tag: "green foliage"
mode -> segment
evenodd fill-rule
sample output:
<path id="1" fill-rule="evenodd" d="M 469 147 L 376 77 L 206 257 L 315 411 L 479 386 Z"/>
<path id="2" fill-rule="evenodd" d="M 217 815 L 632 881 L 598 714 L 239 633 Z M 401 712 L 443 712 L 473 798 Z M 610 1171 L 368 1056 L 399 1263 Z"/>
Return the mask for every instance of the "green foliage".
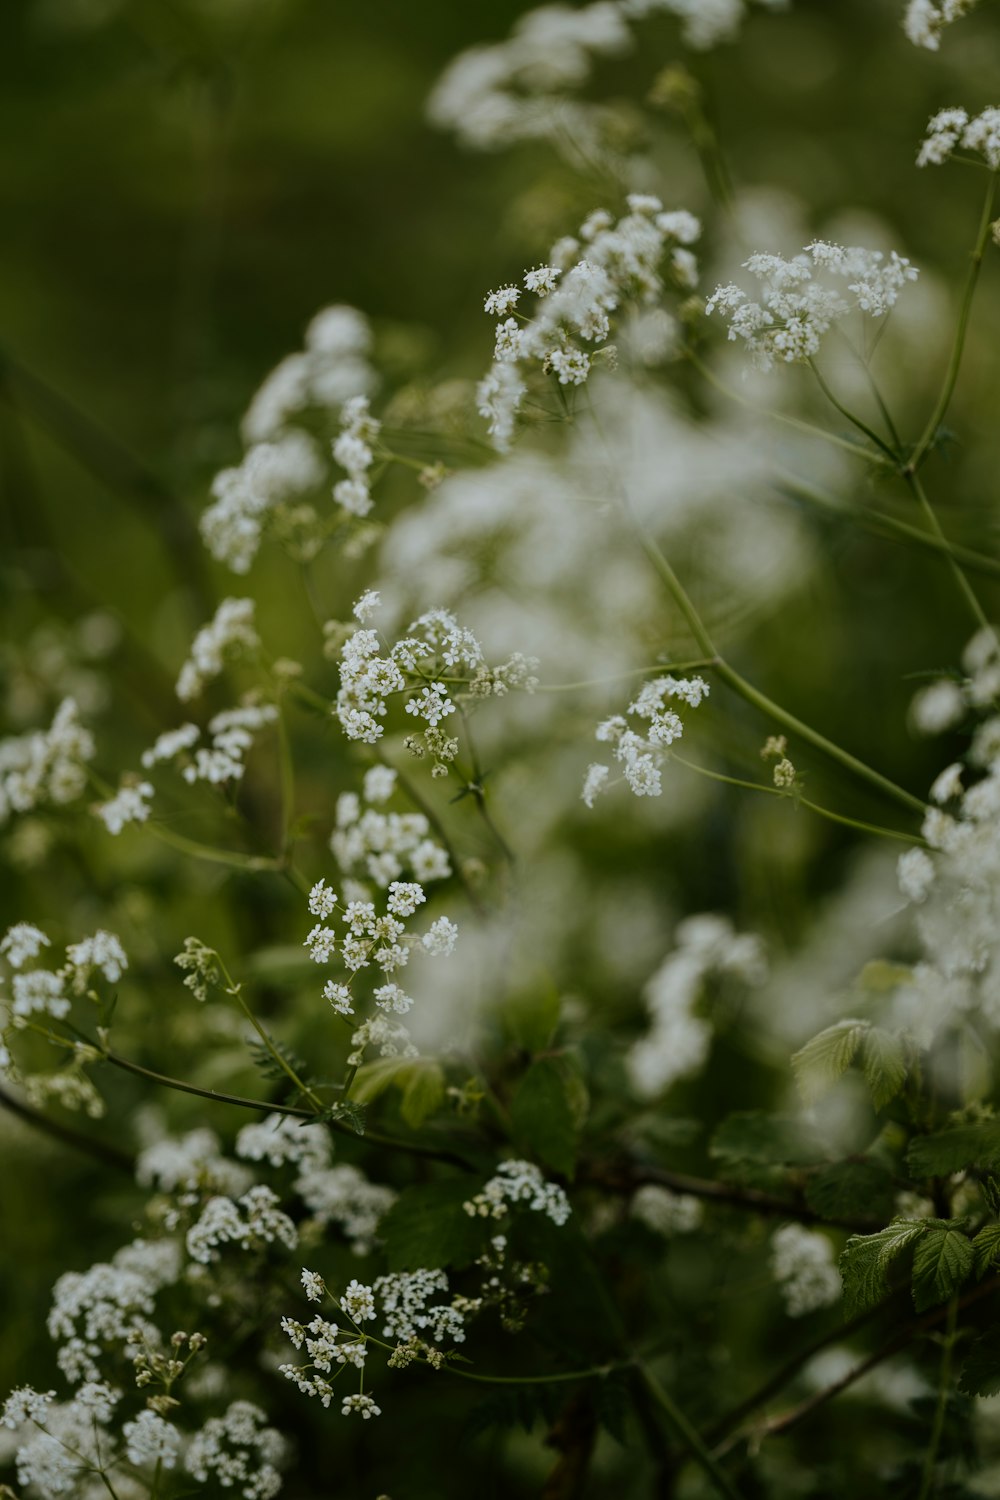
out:
<path id="1" fill-rule="evenodd" d="M 388 1267 L 394 1271 L 410 1271 L 426 1267 L 466 1267 L 481 1253 L 489 1233 L 484 1221 L 465 1212 L 463 1205 L 482 1185 L 476 1180 L 449 1178 L 438 1182 L 410 1187 L 399 1198 L 380 1222 L 379 1233 L 385 1244 Z"/>
<path id="2" fill-rule="evenodd" d="M 971 1396 L 990 1397 L 1000 1394 L 1000 1325 L 994 1323 L 981 1334 L 966 1351 L 959 1380 L 959 1390 Z"/>
<path id="3" fill-rule="evenodd" d="M 791 1062 L 802 1097 L 807 1104 L 813 1103 L 846 1072 L 852 1063 L 869 1028 L 867 1021 L 848 1018 L 836 1023 L 816 1036 L 791 1057 Z"/>
<path id="4" fill-rule="evenodd" d="M 355 1102 L 367 1106 L 374 1102 L 391 1086 L 401 1092 L 400 1111 L 406 1124 L 416 1130 L 442 1106 L 445 1096 L 445 1078 L 440 1064 L 431 1059 L 390 1057 L 376 1059 L 361 1066 L 355 1076 L 351 1091 Z"/>
<path id="5" fill-rule="evenodd" d="M 807 1204 L 824 1218 L 832 1220 L 851 1218 L 887 1218 L 891 1215 L 895 1189 L 891 1173 L 870 1161 L 844 1161 L 828 1167 L 809 1178 L 805 1191 Z"/>
<path id="6" fill-rule="evenodd" d="M 716 1129 L 710 1143 L 710 1154 L 721 1162 L 725 1173 L 744 1176 L 752 1168 L 774 1168 L 812 1164 L 823 1159 L 825 1151 L 812 1129 L 795 1116 L 759 1111 L 744 1111 L 729 1115 Z"/>
<path id="7" fill-rule="evenodd" d="M 874 1108 L 879 1111 L 887 1106 L 903 1089 L 907 1076 L 907 1064 L 903 1046 L 898 1038 L 878 1027 L 870 1027 L 863 1038 L 861 1045 L 861 1062 L 862 1070 L 870 1091 Z"/>
<path id="8" fill-rule="evenodd" d="M 912 1285 L 914 1303 L 918 1312 L 948 1299 L 965 1280 L 972 1271 L 974 1260 L 973 1246 L 967 1235 L 959 1229 L 941 1224 L 933 1224 L 916 1244 L 914 1255 Z"/>
<path id="9" fill-rule="evenodd" d="M 561 1004 L 560 994 L 554 985 L 546 984 L 512 996 L 504 1014 L 504 1023 L 512 1041 L 525 1051 L 533 1054 L 541 1052 L 551 1046 L 559 1020 Z"/>
<path id="10" fill-rule="evenodd" d="M 909 1147 L 907 1155 L 908 1166 L 914 1177 L 920 1179 L 948 1175 L 972 1166 L 989 1166 L 1000 1163 L 1000 1120 L 990 1120 L 980 1124 L 961 1126 L 914 1138 Z"/>
<path id="11" fill-rule="evenodd" d="M 856 1235 L 849 1238 L 840 1259 L 846 1309 L 849 1315 L 863 1311 L 878 1304 L 889 1291 L 889 1277 L 895 1261 L 907 1247 L 913 1245 L 926 1230 L 929 1221 L 894 1219 L 890 1225 L 873 1235 Z"/>
<path id="12" fill-rule="evenodd" d="M 532 1064 L 521 1079 L 512 1101 L 511 1114 L 515 1139 L 520 1149 L 569 1177 L 573 1176 L 581 1118 L 586 1109 L 586 1092 L 578 1071 L 571 1059 L 563 1055 L 542 1058 Z"/>
<path id="13" fill-rule="evenodd" d="M 977 1275 L 981 1278 L 989 1268 L 995 1264 L 1000 1256 L 1000 1224 L 994 1223 L 982 1227 L 972 1241 Z"/>

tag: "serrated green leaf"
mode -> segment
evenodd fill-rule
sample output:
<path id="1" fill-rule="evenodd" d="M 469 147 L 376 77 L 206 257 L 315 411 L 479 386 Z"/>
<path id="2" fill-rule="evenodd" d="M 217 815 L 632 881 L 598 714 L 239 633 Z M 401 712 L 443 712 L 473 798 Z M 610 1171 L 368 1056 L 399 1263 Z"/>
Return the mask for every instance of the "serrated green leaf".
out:
<path id="1" fill-rule="evenodd" d="M 851 1315 L 877 1305 L 888 1291 L 890 1270 L 895 1259 L 907 1246 L 920 1239 L 927 1229 L 929 1221 L 896 1219 L 884 1229 L 873 1235 L 854 1235 L 849 1238 L 840 1259 L 840 1265 L 847 1314 Z"/>
<path id="2" fill-rule="evenodd" d="M 513 1097 L 511 1115 L 514 1134 L 520 1148 L 567 1176 L 572 1176 L 576 1158 L 578 1105 L 572 1093 L 571 1074 L 563 1059 L 546 1057 L 534 1062 L 524 1074 Z"/>
<path id="3" fill-rule="evenodd" d="M 990 1224 L 985 1226 L 977 1233 L 972 1242 L 977 1276 L 981 1278 L 985 1273 L 1000 1257 L 1000 1224 Z"/>
<path id="4" fill-rule="evenodd" d="M 385 1244 L 389 1271 L 408 1271 L 428 1267 L 465 1267 L 481 1253 L 489 1231 L 483 1220 L 466 1213 L 463 1206 L 482 1187 L 482 1178 L 449 1179 L 406 1189 L 380 1221 L 378 1234 Z"/>
<path id="5" fill-rule="evenodd" d="M 836 1082 L 852 1063 L 863 1039 L 870 1028 L 868 1022 L 854 1018 L 847 1018 L 824 1030 L 791 1057 L 791 1062 L 802 1097 L 807 1104 L 811 1104 Z"/>
<path id="6" fill-rule="evenodd" d="M 825 1152 L 822 1144 L 807 1125 L 795 1116 L 745 1110 L 727 1116 L 715 1130 L 709 1146 L 710 1154 L 732 1168 L 744 1163 L 770 1167 L 812 1164 L 823 1159 Z"/>
<path id="7" fill-rule="evenodd" d="M 913 1301 L 918 1312 L 947 1300 L 972 1271 L 975 1257 L 971 1241 L 960 1229 L 942 1226 L 931 1228 L 921 1238 L 915 1249 L 912 1280 Z"/>
<path id="8" fill-rule="evenodd" d="M 445 1083 L 443 1070 L 438 1063 L 430 1059 L 421 1059 L 411 1064 L 411 1070 L 405 1079 L 400 1109 L 404 1121 L 413 1129 L 417 1129 L 440 1108 L 445 1096 Z"/>
<path id="9" fill-rule="evenodd" d="M 868 1216 L 876 1220 L 887 1218 L 891 1213 L 895 1193 L 893 1178 L 889 1172 L 871 1161 L 837 1163 L 811 1177 L 805 1188 L 806 1200 L 810 1207 L 823 1218 L 836 1219 Z"/>
<path id="10" fill-rule="evenodd" d="M 915 1138 L 911 1141 L 907 1155 L 908 1166 L 913 1176 L 919 1178 L 947 1175 L 973 1165 L 987 1166 L 1000 1163 L 1000 1120 L 991 1120 L 980 1124 L 963 1126 Z"/>
<path id="11" fill-rule="evenodd" d="M 283 1083 L 299 1092 L 291 1081 L 286 1070 L 274 1055 L 275 1052 L 300 1079 L 307 1083 L 311 1081 L 307 1062 L 296 1054 L 290 1047 L 272 1037 L 271 1048 L 255 1038 L 247 1038 L 246 1045 L 255 1066 L 263 1077 L 271 1081 Z"/>
<path id="12" fill-rule="evenodd" d="M 905 1083 L 908 1074 L 901 1042 L 882 1029 L 873 1027 L 866 1032 L 861 1041 L 861 1060 L 863 1073 L 871 1094 L 874 1108 L 880 1111 L 899 1094 Z"/>
<path id="13" fill-rule="evenodd" d="M 957 1388 L 963 1393 L 972 1396 L 990 1397 L 1000 1394 L 1000 1327 L 995 1325 L 982 1333 L 966 1352 Z"/>

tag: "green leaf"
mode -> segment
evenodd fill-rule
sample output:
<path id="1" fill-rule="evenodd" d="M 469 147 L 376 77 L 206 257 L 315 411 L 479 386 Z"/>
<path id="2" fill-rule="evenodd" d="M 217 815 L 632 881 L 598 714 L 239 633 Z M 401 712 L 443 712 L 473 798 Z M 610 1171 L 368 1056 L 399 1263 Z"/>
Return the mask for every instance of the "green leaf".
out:
<path id="1" fill-rule="evenodd" d="M 731 1113 L 718 1127 L 712 1137 L 709 1149 L 711 1156 L 721 1160 L 730 1168 L 746 1163 L 768 1167 L 811 1164 L 821 1160 L 826 1152 L 810 1128 L 795 1116 L 753 1111 Z"/>
<path id="2" fill-rule="evenodd" d="M 990 1224 L 983 1227 L 974 1237 L 973 1246 L 977 1276 L 981 1278 L 1000 1256 L 1000 1224 Z"/>
<path id="3" fill-rule="evenodd" d="M 421 1059 L 413 1063 L 404 1084 L 401 1105 L 401 1114 L 407 1125 L 416 1130 L 441 1107 L 445 1096 L 445 1083 L 443 1070 L 438 1063 L 430 1059 Z"/>
<path id="4" fill-rule="evenodd" d="M 274 1052 L 306 1083 L 311 1082 L 308 1063 L 296 1054 L 292 1049 L 276 1039 L 271 1039 L 273 1051 L 261 1041 L 254 1039 L 247 1039 L 246 1044 L 254 1064 L 262 1076 L 272 1081 L 283 1083 L 298 1093 L 299 1091 L 291 1081 L 286 1070 L 273 1054 Z"/>
<path id="5" fill-rule="evenodd" d="M 550 1047 L 558 1024 L 561 1007 L 561 998 L 558 990 L 550 985 L 544 988 L 519 994 L 506 1004 L 504 1016 L 506 1025 L 513 1043 L 530 1053 L 540 1053 Z"/>
<path id="6" fill-rule="evenodd" d="M 904 1249 L 922 1236 L 932 1221 L 895 1219 L 884 1229 L 873 1235 L 854 1235 L 849 1238 L 840 1259 L 840 1267 L 844 1288 L 846 1310 L 849 1316 L 877 1305 L 889 1290 L 889 1272 L 895 1259 Z"/>
<path id="7" fill-rule="evenodd" d="M 959 1390 L 967 1395 L 987 1397 L 1000 1394 L 1000 1326 L 995 1325 L 982 1333 L 969 1348 L 966 1354 L 959 1380 Z"/>
<path id="8" fill-rule="evenodd" d="M 972 1270 L 975 1257 L 972 1244 L 966 1234 L 955 1228 L 942 1225 L 929 1229 L 916 1246 L 914 1257 L 912 1284 L 914 1304 L 918 1312 L 947 1300 L 969 1275 Z"/>
<path id="9" fill-rule="evenodd" d="M 899 1094 L 905 1084 L 907 1073 L 906 1061 L 899 1040 L 880 1028 L 870 1028 L 861 1040 L 861 1059 L 863 1072 L 870 1091 L 875 1109 L 880 1111 Z"/>
<path id="10" fill-rule="evenodd" d="M 807 1204 L 823 1218 L 837 1219 L 867 1216 L 878 1220 L 890 1217 L 894 1196 L 894 1183 L 890 1173 L 871 1161 L 836 1163 L 810 1178 L 805 1190 Z"/>
<path id="11" fill-rule="evenodd" d="M 868 1022 L 848 1017 L 820 1033 L 792 1056 L 791 1062 L 802 1097 L 807 1104 L 811 1104 L 833 1085 L 851 1065 L 863 1039 L 870 1028 Z"/>
<path id="12" fill-rule="evenodd" d="M 912 1175 L 917 1178 L 945 1176 L 973 1165 L 989 1166 L 1000 1162 L 1000 1120 L 991 1120 L 980 1124 L 961 1126 L 936 1133 L 913 1138 L 908 1149 L 907 1160 Z"/>
<path id="13" fill-rule="evenodd" d="M 578 1074 L 574 1074 L 569 1060 L 563 1057 L 545 1057 L 533 1063 L 524 1074 L 513 1097 L 511 1115 L 514 1134 L 520 1148 L 567 1176 L 572 1176 L 575 1164 L 579 1113 Z"/>
<path id="14" fill-rule="evenodd" d="M 404 1191 L 380 1222 L 378 1231 L 385 1244 L 389 1271 L 408 1271 L 428 1267 L 465 1267 L 482 1252 L 486 1233 L 483 1219 L 466 1214 L 463 1205 L 482 1187 L 482 1179 L 462 1177 L 412 1187 Z"/>
<path id="15" fill-rule="evenodd" d="M 396 1082 L 400 1073 L 412 1067 L 413 1060 L 399 1057 L 377 1059 L 362 1065 L 358 1069 L 350 1090 L 355 1100 L 364 1104 L 370 1104 L 382 1094 L 388 1087 Z"/>

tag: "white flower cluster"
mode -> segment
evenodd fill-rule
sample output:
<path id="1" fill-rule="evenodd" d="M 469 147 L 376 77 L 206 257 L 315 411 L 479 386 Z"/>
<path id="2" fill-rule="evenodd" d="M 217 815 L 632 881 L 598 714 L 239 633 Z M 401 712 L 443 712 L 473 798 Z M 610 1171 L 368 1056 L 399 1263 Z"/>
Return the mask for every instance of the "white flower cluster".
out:
<path id="1" fill-rule="evenodd" d="M 213 503 L 203 513 L 200 523 L 203 538 L 212 556 L 238 574 L 247 574 L 259 548 L 266 519 L 275 509 L 291 499 L 316 489 L 322 482 L 325 470 L 315 443 L 303 430 L 292 429 L 277 434 L 273 441 L 257 442 L 247 451 L 239 465 L 222 470 L 212 483 Z"/>
<path id="2" fill-rule="evenodd" d="M 629 16 L 638 18 L 664 12 L 678 17 L 682 24 L 682 37 L 686 44 L 697 50 L 706 50 L 734 38 L 746 15 L 744 0 L 622 0 L 622 9 Z M 757 0 L 757 3 L 773 10 L 784 9 L 789 0 Z"/>
<path id="3" fill-rule="evenodd" d="M 266 1414 L 257 1406 L 245 1400 L 233 1401 L 221 1417 L 210 1418 L 191 1443 L 185 1456 L 185 1468 L 202 1485 L 213 1479 L 225 1489 L 236 1488 L 245 1500 L 273 1500 L 280 1490 L 282 1481 L 278 1469 L 287 1456 L 287 1444 L 278 1431 L 266 1425 Z"/>
<path id="4" fill-rule="evenodd" d="M 448 1278 L 443 1270 L 423 1269 L 381 1276 L 370 1286 L 353 1279 L 334 1304 L 352 1326 L 345 1328 L 317 1314 L 307 1325 L 285 1316 L 280 1325 L 297 1352 L 304 1349 L 310 1361 L 307 1365 L 282 1364 L 279 1370 L 305 1395 L 316 1397 L 328 1408 L 335 1395 L 329 1374 L 351 1366 L 364 1372 L 369 1337 L 360 1325 L 382 1318 L 382 1337 L 399 1341 L 389 1364 L 401 1368 L 418 1358 L 438 1369 L 447 1357 L 440 1344 L 464 1342 L 466 1318 L 480 1308 L 481 1301 L 456 1295 L 449 1301 L 431 1301 L 441 1294 L 448 1295 Z M 363 1393 L 342 1398 L 342 1415 L 357 1413 L 365 1418 L 382 1414 L 379 1407 Z M 309 1302 L 322 1302 L 327 1290 L 319 1274 L 303 1268 L 302 1283 Z"/>
<path id="5" fill-rule="evenodd" d="M 628 200 L 630 212 L 617 221 L 604 209 L 592 213 L 581 227 L 578 238 L 566 237 L 551 248 L 549 264 L 525 273 L 524 288 L 538 298 L 532 316 L 510 317 L 524 294 L 513 284 L 493 292 L 485 301 L 486 312 L 498 314 L 493 367 L 478 388 L 479 411 L 488 422 L 495 448 L 503 452 L 510 448 L 516 415 L 526 389 L 526 367 L 539 363 L 565 386 L 585 383 L 594 357 L 583 345 L 605 346 L 611 331 L 611 315 L 627 301 L 652 308 L 664 292 L 659 266 L 670 246 L 669 270 L 676 285 L 689 290 L 697 282 L 697 264 L 689 247 L 702 232 L 698 220 L 685 211 L 664 211 L 661 201 L 650 195 L 632 194 Z"/>
<path id="6" fill-rule="evenodd" d="M 254 602 L 250 599 L 227 598 L 219 606 L 212 620 L 197 633 L 192 644 L 190 656 L 182 668 L 176 687 L 177 696 L 184 702 L 200 695 L 207 683 L 221 674 L 227 662 L 245 654 L 254 655 L 261 645 L 254 623 Z"/>
<path id="7" fill-rule="evenodd" d="M 439 127 L 452 130 L 465 145 L 480 150 L 498 149 L 525 140 L 548 139 L 558 146 L 571 139 L 591 154 L 602 144 L 602 111 L 567 98 L 567 91 L 580 88 L 589 78 L 592 58 L 620 56 L 634 44 L 630 25 L 654 13 L 665 13 L 679 18 L 684 43 L 702 51 L 732 38 L 746 14 L 746 0 L 594 0 L 576 9 L 562 4 L 546 4 L 520 17 L 510 37 L 503 43 L 473 48 L 457 56 L 441 77 L 429 102 L 430 119 Z M 788 0 L 756 0 L 771 10 L 783 9 Z"/>
<path id="8" fill-rule="evenodd" d="M 452 873 L 447 852 L 432 839 L 429 821 L 423 813 L 403 813 L 379 810 L 393 795 L 397 773 L 388 767 L 374 766 L 364 774 L 362 797 L 353 792 L 341 793 L 336 806 L 336 827 L 330 839 L 330 846 L 345 876 L 363 876 L 383 888 L 408 873 L 421 885 L 446 878 Z"/>
<path id="9" fill-rule="evenodd" d="M 824 1234 L 789 1223 L 778 1229 L 771 1239 L 771 1269 L 780 1289 L 788 1316 L 798 1317 L 838 1301 L 841 1294 L 841 1279 L 835 1263 L 832 1245 Z"/>
<path id="10" fill-rule="evenodd" d="M 755 935 L 735 933 L 727 918 L 709 913 L 686 918 L 675 931 L 675 948 L 648 982 L 644 992 L 651 1022 L 650 1031 L 632 1046 L 625 1060 L 632 1085 L 641 1097 L 654 1097 L 679 1079 L 696 1073 L 707 1059 L 712 1033 L 710 1022 L 694 1013 L 709 978 L 728 974 L 751 985 L 761 985 L 766 973 L 762 944 Z"/>
<path id="11" fill-rule="evenodd" d="M 995 629 L 985 628 L 970 641 L 962 658 L 966 676 L 961 680 L 942 679 L 921 690 L 914 703 L 913 719 L 924 732 L 942 732 L 974 715 L 978 718 L 965 765 L 957 762 L 946 767 L 935 780 L 922 832 L 931 850 L 913 848 L 900 857 L 898 868 L 901 891 L 913 905 L 925 956 L 895 996 L 895 1014 L 925 1046 L 954 1012 L 978 1007 L 992 1026 L 1000 1026 L 1000 713 L 1000 640 Z"/>
<path id="12" fill-rule="evenodd" d="M 165 1135 L 146 1146 L 138 1155 L 136 1162 L 136 1181 L 141 1187 L 156 1188 L 165 1193 L 181 1195 L 181 1201 L 186 1207 L 194 1204 L 203 1193 L 236 1197 L 251 1186 L 252 1178 L 250 1172 L 224 1155 L 217 1134 L 207 1127 L 200 1127 L 179 1137 Z"/>
<path id="13" fill-rule="evenodd" d="M 908 0 L 903 20 L 903 28 L 907 37 L 914 45 L 935 51 L 939 49 L 941 33 L 945 27 L 969 13 L 976 4 L 976 0 Z"/>
<path id="14" fill-rule="evenodd" d="M 310 407 L 336 411 L 353 397 L 371 392 L 377 380 L 368 359 L 373 338 L 366 318 L 354 308 L 336 304 L 317 313 L 306 330 L 304 350 L 283 359 L 256 393 L 242 424 L 244 440 L 254 444 L 274 439 L 285 431 L 291 418 Z"/>
<path id="15" fill-rule="evenodd" d="M 330 1135 L 321 1125 L 307 1125 L 276 1114 L 260 1122 L 243 1127 L 237 1139 L 236 1154 L 247 1160 L 265 1160 L 275 1167 L 290 1164 L 299 1169 L 291 1187 L 308 1209 L 314 1224 L 324 1228 L 333 1224 L 341 1230 L 354 1254 L 367 1255 L 374 1246 L 379 1222 L 395 1201 L 396 1195 L 392 1188 L 369 1181 L 361 1170 L 352 1164 L 333 1165 Z"/>
<path id="16" fill-rule="evenodd" d="M 417 720 L 431 754 L 454 757 L 440 742 L 446 738 L 438 726 L 457 710 L 450 694 L 454 685 L 474 697 L 505 694 L 512 686 L 530 688 L 535 684 L 530 675 L 535 663 L 519 654 L 498 668 L 487 667 L 480 642 L 447 609 L 433 609 L 411 623 L 406 634 L 383 655 L 379 633 L 373 628 L 355 629 L 342 646 L 340 666 L 341 683 L 335 712 L 348 738 L 374 744 L 383 736 L 389 696 L 405 696 L 405 711 Z"/>
<path id="17" fill-rule="evenodd" d="M 56 1403 L 54 1392 L 38 1393 L 25 1386 L 14 1391 L 3 1406 L 2 1425 L 15 1432 L 17 1482 L 44 1500 L 95 1493 L 85 1487 L 91 1475 L 101 1476 L 106 1470 L 114 1444 L 108 1426 L 121 1393 L 103 1384 L 91 1383 L 83 1385 L 70 1402 Z"/>
<path id="18" fill-rule="evenodd" d="M 706 305 L 708 315 L 718 311 L 729 323 L 728 339 L 744 341 L 756 369 L 770 370 L 776 361 L 793 362 L 810 360 L 819 350 L 822 337 L 834 323 L 856 310 L 876 319 L 893 307 L 904 284 L 917 278 L 917 268 L 893 251 L 887 261 L 882 252 L 815 241 L 789 261 L 776 254 L 756 253 L 743 264 L 761 283 L 761 301 L 753 302 L 737 284 L 720 285 Z M 847 297 L 840 286 L 828 284 L 824 276 L 846 284 Z"/>
<path id="19" fill-rule="evenodd" d="M 255 1250 L 278 1241 L 291 1251 L 298 1244 L 298 1232 L 292 1220 L 278 1207 L 279 1199 L 276 1193 L 265 1185 L 259 1184 L 252 1187 L 237 1200 L 221 1195 L 209 1198 L 197 1222 L 187 1231 L 186 1244 L 191 1259 L 206 1265 L 219 1259 L 220 1247 L 233 1244 L 244 1250 Z"/>
<path id="20" fill-rule="evenodd" d="M 25 966 L 34 963 L 43 949 L 51 946 L 49 938 L 33 924 L 21 922 L 10 928 L 0 942 L 0 955 L 13 971 L 10 997 L 0 997 L 0 1039 L 0 1072 L 13 1071 L 13 1062 L 8 1046 L 9 1032 L 24 1028 L 34 1016 L 46 1016 L 55 1020 L 63 1020 L 70 1011 L 73 996 L 84 994 L 92 982 L 96 970 L 108 984 L 117 984 L 128 966 L 128 960 L 120 941 L 113 933 L 102 930 L 66 948 L 65 963 L 56 970 Z M 91 1101 L 82 1094 L 78 1102 L 89 1105 Z M 84 1088 L 79 1079 L 74 1088 Z M 58 1083 L 51 1091 L 60 1092 Z M 70 1097 L 63 1100 L 72 1107 Z"/>
<path id="21" fill-rule="evenodd" d="M 463 143 L 476 149 L 495 149 L 523 140 L 553 136 L 558 129 L 561 104 L 563 129 L 589 136 L 584 108 L 568 104 L 561 96 L 566 89 L 580 86 L 589 76 L 591 56 L 615 56 L 627 51 L 632 41 L 620 6 L 613 0 L 598 0 L 575 11 L 564 5 L 546 5 L 521 17 L 507 42 L 467 50 L 452 61 L 438 83 L 428 104 L 430 118 L 440 127 L 454 131 Z"/>
<path id="22" fill-rule="evenodd" d="M 350 975 L 348 982 L 330 978 L 322 992 L 337 1015 L 350 1016 L 356 1014 L 351 987 L 358 972 L 374 964 L 386 981 L 374 988 L 373 999 L 381 1014 L 363 1022 L 354 1033 L 349 1066 L 360 1065 L 367 1045 L 377 1045 L 382 1056 L 416 1056 L 416 1049 L 410 1044 L 406 1028 L 390 1019 L 387 1013 L 405 1014 L 412 1008 L 413 1000 L 389 977 L 408 964 L 412 952 L 418 950 L 433 957 L 451 955 L 459 929 L 446 917 L 437 918 L 422 936 L 407 930 L 406 923 L 427 899 L 421 886 L 415 882 L 389 881 L 384 912 L 380 913 L 371 900 L 340 898 L 322 879 L 309 892 L 309 911 L 319 918 L 303 942 L 317 964 L 327 964 L 338 958 Z M 340 941 L 328 920 L 337 915 L 345 930 Z"/>
<path id="23" fill-rule="evenodd" d="M 95 806 L 94 813 L 104 824 L 108 832 L 115 836 L 119 835 L 128 824 L 147 822 L 151 810 L 150 805 L 155 789 L 150 782 L 124 777 L 115 796 L 106 802 Z"/>
<path id="24" fill-rule="evenodd" d="M 684 723 L 672 704 L 681 703 L 696 709 L 709 694 L 709 685 L 700 677 L 677 678 L 670 674 L 647 681 L 628 708 L 628 713 L 645 723 L 642 733 L 630 727 L 625 716 L 616 715 L 602 722 L 594 733 L 598 742 L 611 745 L 614 758 L 622 767 L 625 780 L 636 796 L 660 796 L 662 789 L 661 768 L 667 748 L 683 736 Z M 610 766 L 595 761 L 588 767 L 581 795 L 587 807 L 592 808 L 598 795 L 609 787 Z"/>
<path id="25" fill-rule="evenodd" d="M 179 1247 L 174 1240 L 145 1241 L 140 1238 L 119 1250 L 109 1262 L 96 1263 L 85 1272 L 67 1272 L 56 1281 L 47 1327 L 52 1338 L 62 1344 L 57 1356 L 58 1365 L 69 1382 L 100 1380 L 98 1361 L 107 1348 L 125 1347 L 132 1335 L 156 1337 L 156 1331 L 150 1323 L 158 1292 L 176 1281 L 182 1267 Z"/>
<path id="26" fill-rule="evenodd" d="M 347 472 L 347 478 L 339 481 L 334 485 L 333 494 L 335 501 L 349 514 L 360 517 L 367 516 L 372 506 L 369 478 L 369 472 L 374 461 L 374 455 L 371 445 L 377 438 L 381 424 L 371 415 L 367 397 L 359 395 L 346 402 L 341 412 L 341 430 L 333 445 L 333 456 L 338 465 Z"/>
<path id="27" fill-rule="evenodd" d="M 463 1207 L 468 1215 L 500 1219 L 509 1213 L 513 1205 L 524 1204 L 533 1211 L 543 1213 L 557 1225 L 564 1224 L 572 1212 L 565 1191 L 558 1185 L 547 1181 L 537 1166 L 525 1160 L 509 1160 L 500 1163 L 495 1174 L 474 1197 L 464 1203 Z"/>
<path id="28" fill-rule="evenodd" d="M 947 161 L 959 146 L 980 153 L 992 171 L 1000 171 L 1000 107 L 992 106 L 984 109 L 976 116 L 971 116 L 961 107 L 946 108 L 934 115 L 929 122 L 926 136 L 917 155 L 917 166 L 939 165 Z"/>
<path id="29" fill-rule="evenodd" d="M 79 710 L 75 699 L 67 698 L 58 706 L 49 729 L 0 741 L 0 825 L 6 822 L 12 812 L 25 812 L 47 804 L 61 806 L 73 801 L 84 791 L 87 779 L 86 765 L 93 757 L 95 748 L 92 736 L 79 722 Z"/>
<path id="30" fill-rule="evenodd" d="M 196 725 L 188 723 L 163 733 L 142 756 L 142 764 L 147 769 L 164 762 L 180 762 L 183 779 L 189 784 L 204 781 L 214 785 L 241 780 L 245 770 L 245 758 L 254 743 L 254 734 L 277 721 L 279 709 L 271 703 L 253 703 L 220 712 L 209 721 L 208 730 L 211 740 L 209 745 L 198 745 L 202 733 Z M 152 795 L 153 789 L 149 786 L 147 794 Z M 106 808 L 100 810 L 104 817 Z"/>
<path id="31" fill-rule="evenodd" d="M 636 1191 L 629 1206 L 630 1215 L 658 1234 L 664 1237 L 693 1232 L 701 1226 L 704 1215 L 704 1207 L 701 1200 L 688 1194 L 679 1194 L 657 1184 L 645 1184 Z"/>

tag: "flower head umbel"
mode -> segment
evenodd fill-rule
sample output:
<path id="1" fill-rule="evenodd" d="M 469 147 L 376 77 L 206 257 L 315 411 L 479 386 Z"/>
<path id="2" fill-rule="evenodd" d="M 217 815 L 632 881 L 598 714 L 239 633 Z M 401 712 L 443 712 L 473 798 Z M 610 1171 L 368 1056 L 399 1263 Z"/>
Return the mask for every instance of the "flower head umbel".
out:
<path id="1" fill-rule="evenodd" d="M 919 274 L 907 259 L 892 251 L 887 259 L 882 252 L 815 241 L 790 260 L 775 254 L 755 253 L 743 264 L 761 283 L 760 301 L 754 301 L 736 284 L 719 285 L 706 305 L 707 314 L 719 313 L 729 324 L 728 339 L 743 341 L 756 368 L 770 370 L 776 362 L 806 362 L 818 352 L 822 338 L 832 325 L 856 311 L 877 319 L 893 307 L 903 286 Z"/>
<path id="2" fill-rule="evenodd" d="M 709 693 L 709 685 L 700 677 L 677 678 L 669 674 L 645 682 L 627 712 L 642 724 L 642 729 L 633 728 L 625 716 L 615 715 L 602 722 L 594 733 L 597 741 L 611 746 L 614 759 L 622 766 L 624 778 L 636 796 L 659 796 L 662 790 L 660 767 L 668 748 L 684 734 L 684 723 L 674 704 L 697 708 Z M 596 798 L 609 785 L 610 767 L 596 761 L 588 768 L 581 796 L 588 807 L 593 807 Z"/>

